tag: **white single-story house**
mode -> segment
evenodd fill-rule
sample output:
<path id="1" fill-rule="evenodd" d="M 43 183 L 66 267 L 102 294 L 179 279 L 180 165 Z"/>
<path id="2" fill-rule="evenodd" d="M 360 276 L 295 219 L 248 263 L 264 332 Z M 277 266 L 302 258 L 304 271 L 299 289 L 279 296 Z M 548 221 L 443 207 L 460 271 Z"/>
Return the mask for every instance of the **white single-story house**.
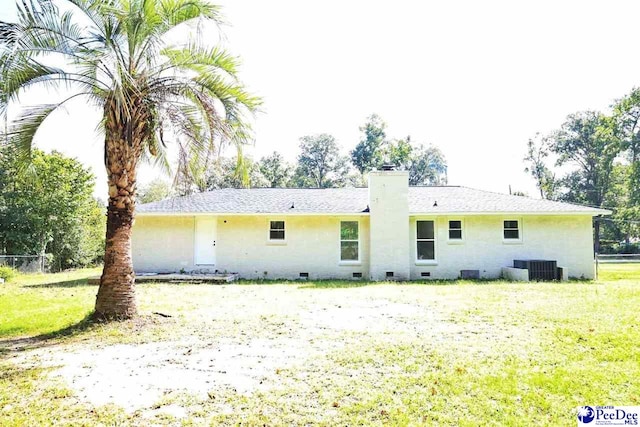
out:
<path id="1" fill-rule="evenodd" d="M 393 280 L 452 279 L 460 277 L 462 270 L 468 270 L 482 278 L 497 278 L 517 260 L 554 260 L 563 270 L 564 276 L 594 278 L 592 216 L 609 214 L 609 211 L 571 204 L 495 193 L 457 186 L 409 187 L 407 171 L 376 171 L 369 174 L 369 188 L 299 189 L 224 189 L 168 199 L 139 206 L 133 231 L 132 250 L 134 268 L 137 273 L 156 272 L 202 272 L 237 273 L 241 278 L 292 279 L 350 279 Z"/>

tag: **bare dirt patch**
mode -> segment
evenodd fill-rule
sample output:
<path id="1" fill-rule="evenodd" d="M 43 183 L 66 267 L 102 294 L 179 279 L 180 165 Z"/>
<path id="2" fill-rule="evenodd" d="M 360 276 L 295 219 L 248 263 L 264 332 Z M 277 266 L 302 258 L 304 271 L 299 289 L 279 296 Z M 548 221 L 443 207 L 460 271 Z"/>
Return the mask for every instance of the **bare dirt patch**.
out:
<path id="1" fill-rule="evenodd" d="M 71 346 L 31 352 L 24 359 L 49 367 L 58 367 L 51 374 L 63 377 L 78 396 L 96 405 L 113 403 L 130 411 L 152 407 L 166 394 L 172 392 L 186 392 L 206 400 L 210 391 L 220 389 L 229 389 L 242 394 L 251 392 L 263 386 L 278 368 L 290 364 L 302 347 L 300 343 L 290 340 L 276 342 L 264 339 L 257 339 L 248 344 L 235 344 L 226 339 L 216 344 L 204 346 L 195 340 L 186 339 L 178 342 L 145 343 L 136 345 L 126 344 L 109 345 L 102 348 L 84 349 Z"/>
<path id="2" fill-rule="evenodd" d="M 166 324 L 166 334 L 157 334 L 147 342 L 134 344 L 113 342 L 108 337 L 100 336 L 12 354 L 11 359 L 15 364 L 52 367 L 51 375 L 63 379 L 78 398 L 94 405 L 115 404 L 131 412 L 139 411 L 153 415 L 162 405 L 175 418 L 187 416 L 187 409 L 164 398 L 174 393 L 186 393 L 198 400 L 211 399 L 222 393 L 247 395 L 285 386 L 286 380 L 280 374 L 283 369 L 303 369 L 307 361 L 356 346 L 365 339 L 389 342 L 416 343 L 453 351 L 488 353 L 497 351 L 531 351 L 532 347 L 523 347 L 517 341 L 530 338 L 532 333 L 502 319 L 477 317 L 473 300 L 459 298 L 436 287 L 386 285 L 343 289 L 303 289 L 293 285 L 237 286 L 179 285 L 149 285 L 140 287 L 139 293 L 143 309 L 168 313 L 176 320 Z"/>

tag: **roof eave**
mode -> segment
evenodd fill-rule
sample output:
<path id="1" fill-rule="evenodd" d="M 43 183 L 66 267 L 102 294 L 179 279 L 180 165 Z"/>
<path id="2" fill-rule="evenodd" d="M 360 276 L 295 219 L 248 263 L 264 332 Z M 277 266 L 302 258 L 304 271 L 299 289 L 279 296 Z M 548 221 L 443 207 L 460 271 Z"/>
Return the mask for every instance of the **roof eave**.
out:
<path id="1" fill-rule="evenodd" d="M 439 211 L 435 212 L 413 211 L 409 212 L 409 216 L 477 216 L 484 215 L 507 216 L 529 215 L 546 216 L 566 216 L 587 215 L 591 216 L 606 215 L 612 214 L 612 211 L 606 210 L 586 210 L 584 211 L 480 211 Z M 176 212 L 143 212 L 136 212 L 136 216 L 208 216 L 215 215 L 220 216 L 225 215 L 248 216 L 368 216 L 370 212 L 190 212 L 186 211 Z"/>
<path id="2" fill-rule="evenodd" d="M 455 216 L 455 215 L 462 216 L 497 215 L 514 215 L 512 216 L 521 215 L 557 216 L 559 215 L 564 216 L 587 215 L 591 216 L 606 215 L 610 215 L 612 212 L 608 210 L 587 210 L 583 211 L 438 211 L 436 212 L 432 211 L 428 212 L 412 211 L 408 214 L 411 216 L 436 216 L 440 215 Z"/>
<path id="3" fill-rule="evenodd" d="M 136 216 L 209 216 L 213 215 L 220 216 L 228 215 L 243 216 L 360 216 L 369 215 L 369 212 L 289 212 L 193 212 L 183 211 L 181 212 L 137 212 Z"/>

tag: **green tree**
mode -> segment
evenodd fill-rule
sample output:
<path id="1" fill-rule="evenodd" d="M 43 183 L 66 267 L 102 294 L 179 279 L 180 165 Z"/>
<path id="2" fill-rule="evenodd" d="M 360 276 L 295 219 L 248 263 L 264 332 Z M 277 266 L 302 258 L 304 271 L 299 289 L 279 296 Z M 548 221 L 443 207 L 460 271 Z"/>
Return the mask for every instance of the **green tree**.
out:
<path id="1" fill-rule="evenodd" d="M 602 240 L 611 244 L 616 244 L 624 240 L 626 248 L 629 248 L 632 238 L 640 238 L 640 223 L 637 221 L 640 216 L 640 205 L 632 203 L 630 200 L 632 192 L 630 188 L 629 183 L 633 169 L 631 164 L 614 164 L 611 175 L 611 186 L 610 190 L 607 194 L 604 204 L 608 207 L 613 207 L 614 209 L 610 219 L 606 222 L 602 235 Z"/>
<path id="2" fill-rule="evenodd" d="M 131 260 L 131 232 L 134 216 L 138 164 L 143 157 L 165 158 L 164 126 L 168 126 L 183 137 L 190 154 L 204 151 L 212 142 L 220 139 L 238 144 L 246 143 L 251 135 L 246 116 L 256 110 L 260 100 L 248 94 L 237 78 L 237 59 L 218 47 L 208 47 L 201 40 L 200 31 L 188 32 L 188 24 L 214 25 L 220 22 L 219 8 L 204 0 L 149 0 L 143 1 L 61 0 L 65 7 L 58 8 L 51 0 L 33 0 L 16 4 L 19 10 L 17 23 L 0 22 L 0 63 L 4 65 L 0 111 L 4 113 L 23 91 L 38 86 L 64 88 L 66 97 L 61 102 L 24 108 L 8 129 L 11 139 L 27 153 L 36 132 L 50 114 L 73 99 L 84 98 L 88 105 L 97 106 L 102 114 L 101 126 L 105 136 L 104 153 L 109 189 L 104 267 L 96 300 L 95 316 L 105 318 L 124 318 L 134 316 L 137 312 L 134 289 L 134 273 Z M 182 26 L 183 31 L 170 31 Z"/>
<path id="3" fill-rule="evenodd" d="M 413 148 L 410 136 L 408 136 L 404 139 L 395 140 L 385 146 L 382 156 L 386 164 L 392 165 L 399 169 L 404 170 L 410 165 L 413 152 Z"/>
<path id="4" fill-rule="evenodd" d="M 611 189 L 614 161 L 620 152 L 621 147 L 620 140 L 616 135 L 615 122 L 609 117 L 594 111 L 587 111 L 569 115 L 565 123 L 550 138 L 551 149 L 558 157 L 557 166 L 571 166 L 575 168 L 559 182 L 564 191 L 558 197 L 563 200 L 598 207 L 605 207 L 605 200 Z M 595 251 L 599 253 L 600 237 L 600 221 L 595 221 Z"/>
<path id="5" fill-rule="evenodd" d="M 361 175 L 371 170 L 378 169 L 385 163 L 392 165 L 398 170 L 404 170 L 409 172 L 409 185 L 413 186 L 424 185 L 436 185 L 447 184 L 447 169 L 446 160 L 443 154 L 438 148 L 431 145 L 417 145 L 412 142 L 410 137 L 390 141 L 386 140 L 386 124 L 378 115 L 374 114 L 368 117 L 366 124 L 359 129 L 363 134 L 362 138 L 355 148 L 351 152 L 351 161 Z M 362 178 L 350 176 L 348 181 L 362 183 Z"/>
<path id="6" fill-rule="evenodd" d="M 46 252 L 51 255 L 51 265 L 53 269 L 59 271 L 70 268 L 78 268 L 96 264 L 103 261 L 105 239 L 106 215 L 104 204 L 97 200 L 87 198 L 85 203 L 75 214 L 71 220 L 58 223 L 52 233 L 53 237 L 47 247 Z M 65 212 L 65 217 L 71 216 L 72 212 Z"/>
<path id="7" fill-rule="evenodd" d="M 221 158 L 211 167 L 206 176 L 207 190 L 211 190 L 225 188 L 259 188 L 268 186 L 268 181 L 263 177 L 257 164 L 250 158 L 245 156 L 230 158 Z"/>
<path id="8" fill-rule="evenodd" d="M 367 118 L 365 125 L 359 128 L 363 135 L 360 141 L 350 153 L 352 163 L 358 171 L 362 174 L 371 170 L 379 169 L 383 161 L 382 150 L 386 142 L 386 132 L 385 134 L 386 124 L 377 114 L 373 114 Z"/>
<path id="9" fill-rule="evenodd" d="M 286 187 L 291 179 L 293 170 L 292 166 L 286 162 L 280 153 L 274 151 L 270 156 L 262 157 L 258 163 L 258 169 L 267 182 L 269 187 L 273 188 Z"/>
<path id="10" fill-rule="evenodd" d="M 614 161 L 620 152 L 620 141 L 614 134 L 611 119 L 599 112 L 586 111 L 570 115 L 560 129 L 552 134 L 550 141 L 551 150 L 558 156 L 556 166 L 573 165 L 574 169 L 563 180 L 565 191 L 560 197 L 568 201 L 585 204 L 596 207 L 601 207 L 610 188 L 613 165 Z"/>
<path id="11" fill-rule="evenodd" d="M 4 147 L 0 161 L 0 235 L 3 251 L 9 254 L 52 254 L 51 265 L 54 270 L 90 265 L 99 259 L 104 248 L 105 216 L 103 207 L 93 197 L 95 177 L 76 160 L 68 158 L 56 152 L 46 154 L 38 150 L 33 150 L 31 166 L 27 169 L 20 168 L 17 160 L 18 152 Z"/>
<path id="12" fill-rule="evenodd" d="M 630 165 L 629 176 L 627 183 L 629 194 L 627 208 L 631 208 L 636 206 L 640 206 L 640 88 L 634 88 L 630 93 L 615 103 L 613 107 L 613 115 L 617 129 L 617 134 L 621 140 L 621 148 L 625 154 Z"/>
<path id="13" fill-rule="evenodd" d="M 333 136 L 326 134 L 321 134 L 317 135 L 300 137 L 300 153 L 298 157 L 298 164 L 293 179 L 296 186 L 301 187 L 324 188 L 337 187 L 344 186 L 348 180 L 349 170 L 349 163 L 347 159 L 340 155 L 338 146 Z"/>
<path id="14" fill-rule="evenodd" d="M 159 178 L 156 178 L 143 187 L 138 191 L 138 196 L 137 201 L 140 203 L 148 203 L 165 199 L 171 196 L 172 192 L 171 185 L 164 180 Z"/>
<path id="15" fill-rule="evenodd" d="M 447 183 L 447 166 L 445 158 L 442 152 L 435 146 L 414 145 L 409 135 L 405 139 L 401 139 L 388 144 L 383 154 L 384 162 L 395 166 L 397 170 L 404 170 L 409 172 L 409 186 L 432 185 L 443 185 Z"/>
<path id="16" fill-rule="evenodd" d="M 408 168 L 409 174 L 409 185 L 415 186 L 424 185 L 447 185 L 447 165 L 443 153 L 436 147 L 419 145 L 414 149 L 411 163 Z"/>
<path id="17" fill-rule="evenodd" d="M 547 166 L 546 161 L 549 155 L 550 145 L 548 137 L 543 137 L 538 133 L 533 139 L 529 139 L 527 146 L 527 154 L 524 159 L 526 166 L 524 171 L 530 174 L 534 178 L 542 199 L 555 199 L 557 183 L 555 176 L 551 169 Z"/>

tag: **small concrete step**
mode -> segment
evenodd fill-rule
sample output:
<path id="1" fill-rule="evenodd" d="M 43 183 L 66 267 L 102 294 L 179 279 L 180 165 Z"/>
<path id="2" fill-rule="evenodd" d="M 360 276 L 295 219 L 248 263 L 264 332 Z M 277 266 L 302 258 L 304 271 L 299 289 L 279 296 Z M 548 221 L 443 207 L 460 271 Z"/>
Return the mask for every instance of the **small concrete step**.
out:
<path id="1" fill-rule="evenodd" d="M 153 282 L 191 283 L 230 283 L 236 281 L 238 278 L 238 274 L 233 273 L 227 274 L 182 274 L 176 273 L 162 274 L 144 274 L 136 275 L 136 283 Z M 96 276 L 88 279 L 88 284 L 93 285 L 99 285 L 100 281 L 100 276 Z"/>

